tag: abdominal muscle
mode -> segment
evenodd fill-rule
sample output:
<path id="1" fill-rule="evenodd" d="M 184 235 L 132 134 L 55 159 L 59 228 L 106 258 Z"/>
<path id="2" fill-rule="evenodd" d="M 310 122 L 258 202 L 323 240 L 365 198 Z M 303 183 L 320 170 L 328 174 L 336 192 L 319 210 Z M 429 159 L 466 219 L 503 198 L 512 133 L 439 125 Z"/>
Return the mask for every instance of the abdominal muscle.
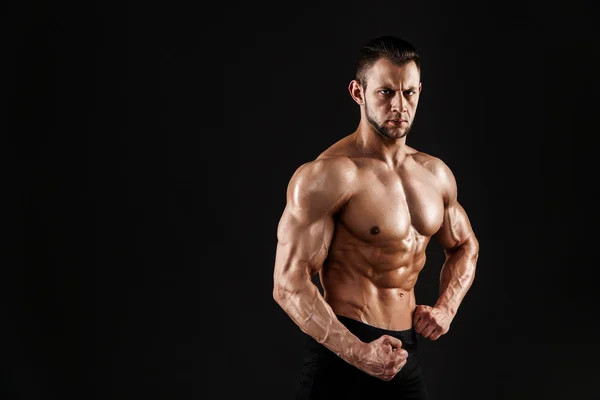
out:
<path id="1" fill-rule="evenodd" d="M 390 330 L 406 330 L 412 328 L 412 319 L 416 304 L 414 289 L 418 276 L 425 263 L 425 253 L 426 239 L 422 235 L 419 240 L 412 241 L 410 246 L 397 246 L 398 242 L 377 244 L 364 242 L 344 232 L 347 237 L 343 238 L 338 236 L 333 242 L 327 259 L 320 274 L 325 299 L 332 308 L 335 314 L 355 319 L 372 326 Z"/>

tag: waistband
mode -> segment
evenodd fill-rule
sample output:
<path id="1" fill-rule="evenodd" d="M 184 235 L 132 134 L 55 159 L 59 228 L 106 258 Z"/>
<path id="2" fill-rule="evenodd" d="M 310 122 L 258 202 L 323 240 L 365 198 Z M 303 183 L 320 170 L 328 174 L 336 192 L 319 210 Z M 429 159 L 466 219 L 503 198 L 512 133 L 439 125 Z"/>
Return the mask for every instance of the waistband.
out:
<path id="1" fill-rule="evenodd" d="M 370 342 L 377 339 L 383 335 L 388 335 L 400 339 L 404 344 L 409 345 L 417 344 L 417 335 L 414 328 L 399 331 L 393 330 L 389 330 L 373 326 L 351 318 L 339 315 L 336 315 L 339 321 L 351 332 L 364 342 Z"/>

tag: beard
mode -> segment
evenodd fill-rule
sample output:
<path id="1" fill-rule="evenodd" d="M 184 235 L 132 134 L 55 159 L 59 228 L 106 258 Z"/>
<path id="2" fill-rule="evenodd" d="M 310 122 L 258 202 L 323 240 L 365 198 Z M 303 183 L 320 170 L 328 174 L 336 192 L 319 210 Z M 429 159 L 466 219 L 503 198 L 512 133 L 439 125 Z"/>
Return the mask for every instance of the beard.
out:
<path id="1" fill-rule="evenodd" d="M 406 136 L 409 132 L 412 126 L 409 122 L 403 133 L 400 130 L 400 128 L 391 128 L 385 127 L 383 123 L 377 119 L 377 117 L 371 114 L 367 103 L 365 98 L 365 111 L 367 120 L 371 126 L 378 134 L 386 139 L 390 139 L 395 140 L 400 139 Z M 401 134 L 398 136 L 397 131 Z"/>

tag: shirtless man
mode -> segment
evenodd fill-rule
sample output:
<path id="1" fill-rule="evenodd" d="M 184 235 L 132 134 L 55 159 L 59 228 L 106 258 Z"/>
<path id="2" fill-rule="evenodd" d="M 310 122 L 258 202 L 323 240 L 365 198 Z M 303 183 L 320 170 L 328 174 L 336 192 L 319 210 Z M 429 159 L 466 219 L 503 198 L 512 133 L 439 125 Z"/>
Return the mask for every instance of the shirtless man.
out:
<path id="1" fill-rule="evenodd" d="M 427 394 L 417 354 L 417 335 L 434 340 L 447 333 L 460 304 L 473 282 L 479 246 L 466 213 L 457 200 L 457 184 L 449 167 L 438 158 L 418 151 L 406 145 L 406 138 L 414 120 L 421 90 L 419 54 L 411 44 L 399 38 L 382 37 L 373 40 L 362 49 L 355 78 L 349 85 L 350 94 L 360 107 L 361 119 L 356 131 L 338 141 L 315 160 L 299 167 L 291 178 L 287 193 L 287 203 L 278 227 L 278 242 L 274 272 L 274 299 L 309 338 L 298 397 L 303 399 L 370 398 L 381 395 L 393 395 L 400 399 L 425 399 Z M 425 265 L 427 243 L 434 236 L 444 249 L 446 257 L 440 276 L 439 298 L 433 306 L 417 305 L 414 289 L 419 273 Z M 322 285 L 323 297 L 311 279 L 318 273 Z"/>

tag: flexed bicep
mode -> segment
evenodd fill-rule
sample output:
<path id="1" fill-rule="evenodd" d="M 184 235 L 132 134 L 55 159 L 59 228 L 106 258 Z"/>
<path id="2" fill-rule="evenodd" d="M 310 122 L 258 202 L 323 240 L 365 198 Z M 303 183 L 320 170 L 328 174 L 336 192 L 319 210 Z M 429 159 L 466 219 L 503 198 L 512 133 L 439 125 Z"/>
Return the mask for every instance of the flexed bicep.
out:
<path id="1" fill-rule="evenodd" d="M 451 251 L 458 248 L 474 236 L 470 222 L 466 212 L 459 202 L 455 200 L 445 207 L 443 223 L 440 229 L 435 236 L 442 247 L 446 251 Z"/>
<path id="2" fill-rule="evenodd" d="M 442 247 L 446 252 L 451 252 L 459 248 L 470 240 L 475 240 L 473 230 L 466 211 L 458 201 L 458 190 L 456 180 L 451 170 L 443 161 L 436 159 L 433 169 L 435 174 L 439 180 L 439 187 L 442 188 L 444 199 L 444 209 L 443 222 L 439 230 L 435 235 L 436 238 Z"/>
<path id="3" fill-rule="evenodd" d="M 298 268 L 305 269 L 310 276 L 319 271 L 327 255 L 328 248 L 333 234 L 333 217 L 327 214 L 315 218 L 308 218 L 305 212 L 297 209 L 294 205 L 286 207 L 279 224 L 277 235 L 278 242 L 276 252 L 275 273 L 289 272 L 290 268 Z"/>
<path id="4" fill-rule="evenodd" d="M 304 165 L 298 169 L 290 181 L 287 192 L 286 201 L 286 206 L 278 226 L 277 235 L 278 240 L 274 276 L 276 283 L 281 281 L 282 275 L 294 272 L 311 276 L 319 271 L 327 256 L 334 230 L 334 215 L 347 200 L 350 194 L 348 181 L 351 177 L 351 167 L 346 162 L 337 160 L 320 160 Z"/>

